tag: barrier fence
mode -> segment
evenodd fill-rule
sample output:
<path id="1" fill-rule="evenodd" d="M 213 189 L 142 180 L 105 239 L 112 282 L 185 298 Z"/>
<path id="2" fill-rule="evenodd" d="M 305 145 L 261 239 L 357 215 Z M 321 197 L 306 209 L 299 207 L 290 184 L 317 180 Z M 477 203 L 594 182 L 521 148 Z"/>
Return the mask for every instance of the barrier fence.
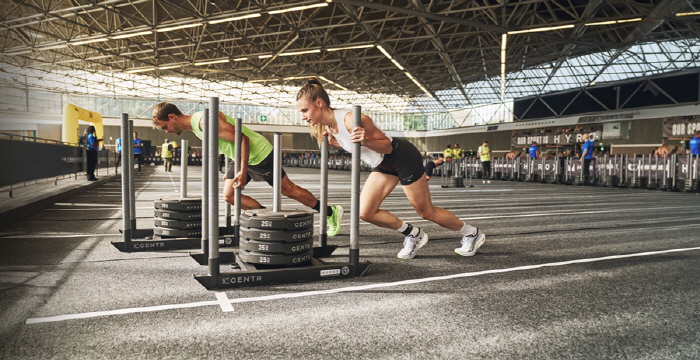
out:
<path id="1" fill-rule="evenodd" d="M 647 155 L 617 155 L 595 158 L 590 161 L 588 175 L 584 174 L 582 161 L 578 158 L 562 157 L 547 159 L 533 159 L 520 157 L 515 159 L 493 158 L 491 162 L 491 172 L 485 179 L 481 161 L 476 158 L 455 159 L 436 167 L 432 177 L 441 177 L 443 187 L 463 187 L 465 180 L 470 184 L 473 179 L 538 182 L 557 184 L 583 185 L 671 190 L 682 190 L 692 192 L 699 192 L 698 181 L 700 174 L 700 156 L 687 154 L 673 154 L 666 158 Z M 320 168 L 320 158 L 284 157 L 283 166 L 292 167 Z M 329 158 L 329 169 L 350 170 L 350 157 Z M 371 171 L 369 167 L 362 163 L 362 171 Z"/>

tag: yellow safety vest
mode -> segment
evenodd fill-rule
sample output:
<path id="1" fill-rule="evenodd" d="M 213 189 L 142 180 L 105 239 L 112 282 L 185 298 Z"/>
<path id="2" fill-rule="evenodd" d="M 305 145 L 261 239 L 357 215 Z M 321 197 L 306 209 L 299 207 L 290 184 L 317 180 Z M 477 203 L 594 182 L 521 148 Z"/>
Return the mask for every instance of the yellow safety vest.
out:
<path id="1" fill-rule="evenodd" d="M 443 151 L 443 155 L 445 158 L 450 157 L 452 157 L 452 152 L 451 148 L 448 148 Z"/>
<path id="2" fill-rule="evenodd" d="M 172 158 L 172 153 L 168 148 L 170 144 L 168 143 L 164 143 L 162 146 L 161 153 L 161 157 L 164 158 Z"/>
<path id="3" fill-rule="evenodd" d="M 453 158 L 458 159 L 462 158 L 461 157 L 461 149 L 459 148 L 455 148 L 452 150 L 452 154 Z"/>
<path id="4" fill-rule="evenodd" d="M 479 148 L 481 153 L 480 160 L 483 162 L 492 160 L 491 159 L 491 155 L 488 146 L 484 147 L 485 146 L 482 146 Z"/>

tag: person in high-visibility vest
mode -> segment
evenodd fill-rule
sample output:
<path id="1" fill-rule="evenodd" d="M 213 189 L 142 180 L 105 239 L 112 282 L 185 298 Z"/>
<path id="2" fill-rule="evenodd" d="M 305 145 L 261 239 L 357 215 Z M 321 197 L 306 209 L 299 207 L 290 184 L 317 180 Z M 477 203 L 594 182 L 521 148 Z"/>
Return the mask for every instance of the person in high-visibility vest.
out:
<path id="1" fill-rule="evenodd" d="M 478 149 L 477 154 L 480 158 L 482 164 L 483 174 L 482 183 L 488 182 L 490 185 L 491 165 L 490 163 L 491 159 L 491 152 L 489 148 L 488 141 L 484 141 L 482 145 Z"/>
<path id="2" fill-rule="evenodd" d="M 452 158 L 455 159 L 461 159 L 461 149 L 459 146 L 459 144 L 455 143 L 454 147 L 452 150 Z"/>
<path id="3" fill-rule="evenodd" d="M 445 161 L 451 161 L 453 155 L 452 154 L 452 150 L 451 145 L 448 144 L 446 148 L 443 152 L 443 156 L 445 159 Z"/>
<path id="4" fill-rule="evenodd" d="M 172 172 L 172 160 L 173 156 L 172 151 L 173 148 L 168 139 L 166 139 L 161 148 L 161 156 L 164 161 L 165 172 Z"/>

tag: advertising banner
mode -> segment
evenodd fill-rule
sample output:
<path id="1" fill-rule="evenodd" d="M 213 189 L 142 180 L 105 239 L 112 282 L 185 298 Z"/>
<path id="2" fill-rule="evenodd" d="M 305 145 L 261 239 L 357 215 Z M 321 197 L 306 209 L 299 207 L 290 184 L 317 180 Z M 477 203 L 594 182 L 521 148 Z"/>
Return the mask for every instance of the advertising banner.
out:
<path id="1" fill-rule="evenodd" d="M 693 137 L 696 132 L 700 130 L 700 116 L 694 116 L 664 118 L 662 122 L 662 137 L 665 139 L 677 140 L 684 139 L 689 139 Z"/>
<path id="2" fill-rule="evenodd" d="M 535 129 L 513 130 L 511 136 L 511 147 L 526 147 L 531 145 L 533 141 L 540 145 L 569 145 L 580 144 L 584 142 L 583 138 L 583 134 L 588 133 L 590 140 L 598 140 L 602 139 L 603 124 L 590 124 L 592 125 L 549 128 L 544 129 Z"/>

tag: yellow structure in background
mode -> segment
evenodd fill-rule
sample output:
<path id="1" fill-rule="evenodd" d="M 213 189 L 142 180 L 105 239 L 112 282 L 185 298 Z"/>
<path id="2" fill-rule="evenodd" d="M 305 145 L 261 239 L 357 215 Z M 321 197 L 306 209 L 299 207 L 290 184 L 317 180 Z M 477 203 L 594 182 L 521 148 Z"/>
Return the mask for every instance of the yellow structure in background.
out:
<path id="1" fill-rule="evenodd" d="M 80 135 L 79 132 L 79 125 L 78 121 L 81 120 L 89 122 L 95 126 L 97 138 L 103 138 L 104 131 L 103 120 L 101 114 L 78 107 L 72 104 L 65 104 L 63 108 L 62 142 L 77 144 Z"/>

